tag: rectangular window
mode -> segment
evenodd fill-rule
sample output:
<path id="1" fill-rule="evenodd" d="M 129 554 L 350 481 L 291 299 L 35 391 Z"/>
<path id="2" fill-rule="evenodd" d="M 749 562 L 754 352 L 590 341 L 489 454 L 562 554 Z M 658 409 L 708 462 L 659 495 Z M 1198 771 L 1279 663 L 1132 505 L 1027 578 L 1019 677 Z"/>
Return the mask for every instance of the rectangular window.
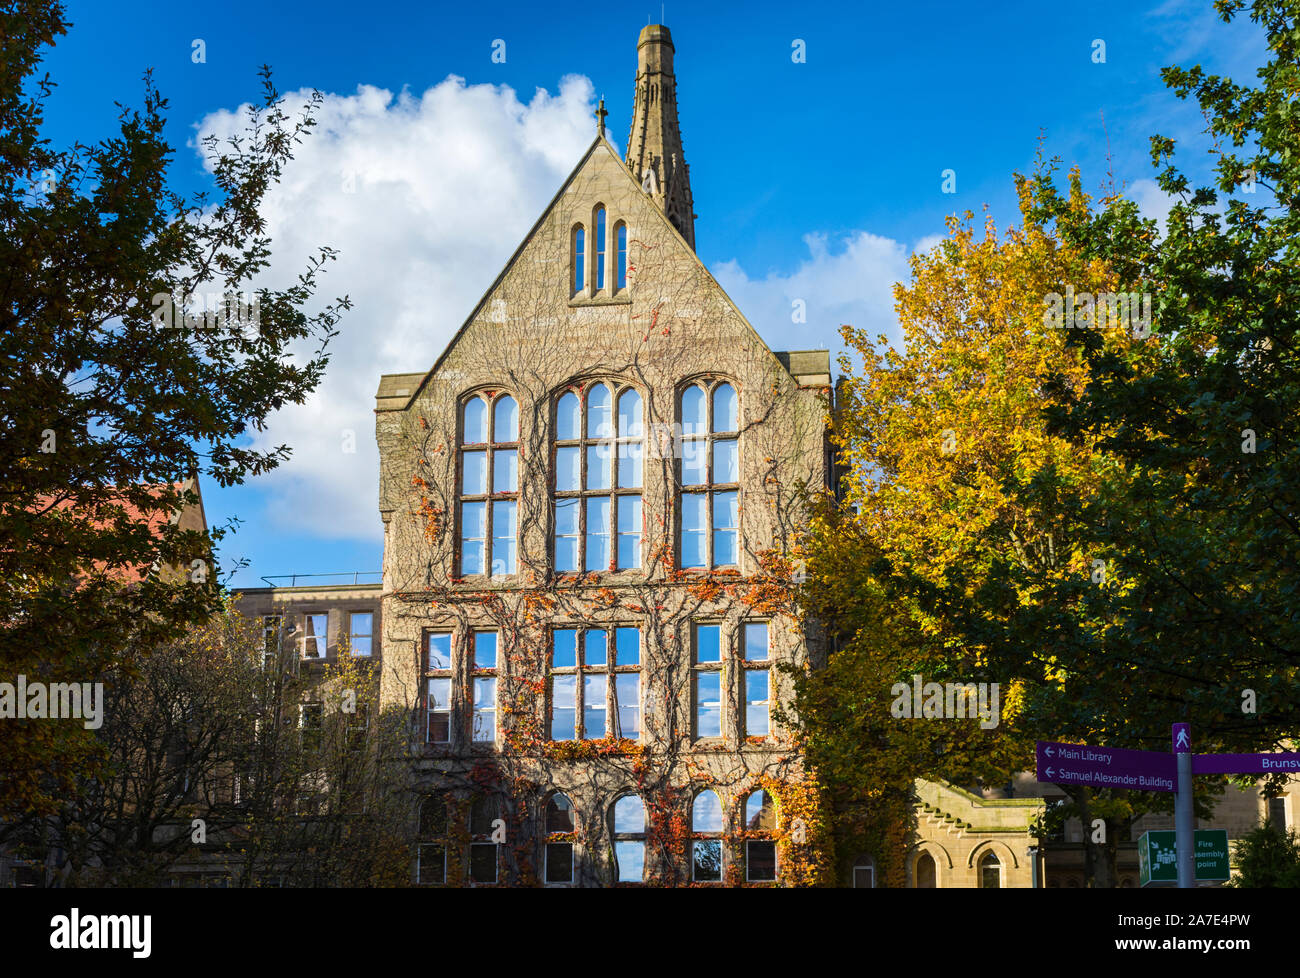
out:
<path id="1" fill-rule="evenodd" d="M 450 744 L 451 722 L 451 692 L 452 680 L 448 678 L 431 678 L 427 680 L 428 743 Z"/>
<path id="2" fill-rule="evenodd" d="M 682 511 L 681 544 L 681 567 L 686 568 L 702 568 L 707 566 L 707 529 L 706 516 L 707 496 L 699 493 L 690 493 L 681 495 Z"/>
<path id="3" fill-rule="evenodd" d="M 775 842 L 767 840 L 751 840 L 746 842 L 746 881 L 751 882 L 764 882 L 775 881 L 777 877 L 777 860 Z"/>
<path id="4" fill-rule="evenodd" d="M 452 647 L 452 635 L 448 632 L 432 633 L 427 636 L 427 648 L 426 671 L 450 671 L 452 667 L 451 653 Z"/>
<path id="5" fill-rule="evenodd" d="M 479 631 L 474 633 L 474 669 L 497 669 L 497 633 L 493 631 Z"/>
<path id="6" fill-rule="evenodd" d="M 419 884 L 427 885 L 432 884 L 443 884 L 446 880 L 446 854 L 445 847 L 440 844 L 422 844 L 418 846 L 417 867 L 417 880 Z"/>
<path id="7" fill-rule="evenodd" d="M 615 854 L 618 871 L 618 881 L 623 882 L 642 882 L 644 878 L 644 849 L 645 843 L 640 841 L 616 841 L 615 846 Z"/>
<path id="8" fill-rule="evenodd" d="M 587 629 L 559 628 L 552 631 L 551 666 L 550 739 L 557 741 L 578 739 L 597 740 L 611 735 L 635 739 L 640 737 L 640 639 L 638 629 L 630 626 L 611 629 Z"/>
<path id="9" fill-rule="evenodd" d="M 462 495 L 485 495 L 487 491 L 487 452 L 481 451 L 463 451 Z"/>
<path id="10" fill-rule="evenodd" d="M 769 713 L 769 672 L 765 669 L 747 669 L 745 673 L 746 693 L 746 735 L 751 736 L 768 736 L 770 720 Z"/>
<path id="11" fill-rule="evenodd" d="M 607 697 L 607 676 L 603 674 L 584 675 L 584 739 L 603 739 L 606 734 Z"/>
<path id="12" fill-rule="evenodd" d="M 721 868 L 721 840 L 698 840 L 694 842 L 693 851 L 693 881 L 713 882 L 720 881 L 722 877 Z"/>
<path id="13" fill-rule="evenodd" d="M 493 492 L 515 492 L 517 488 L 518 471 L 517 466 L 517 449 L 498 449 L 494 452 L 493 463 Z"/>
<path id="14" fill-rule="evenodd" d="M 734 440 L 718 440 L 713 442 L 712 477 L 711 482 L 716 483 L 735 483 L 739 482 L 738 443 Z"/>
<path id="15" fill-rule="evenodd" d="M 579 568 L 579 515 L 580 500 L 576 498 L 556 499 L 556 519 L 555 564 L 557 572 L 577 572 Z"/>
<path id="16" fill-rule="evenodd" d="M 551 739 L 557 741 L 572 740 L 576 739 L 576 691 L 577 677 L 573 675 L 556 675 L 552 681 L 552 704 Z"/>
<path id="17" fill-rule="evenodd" d="M 327 632 L 328 614 L 303 614 L 301 641 L 302 645 L 301 654 L 303 658 L 321 658 L 327 655 Z"/>
<path id="18" fill-rule="evenodd" d="M 610 445 L 606 443 L 601 443 L 587 446 L 587 459 L 586 490 L 598 490 L 609 489 L 611 485 L 610 468 L 612 458 Z"/>
<path id="19" fill-rule="evenodd" d="M 587 498 L 587 527 L 585 571 L 603 571 L 608 569 L 610 562 L 610 497 Z"/>
<path id="20" fill-rule="evenodd" d="M 644 443 L 638 440 L 631 442 L 620 442 L 618 446 L 618 487 L 622 489 L 642 488 Z"/>
<path id="21" fill-rule="evenodd" d="M 620 674 L 616 675 L 616 696 L 620 737 L 633 740 L 640 739 L 640 692 L 639 688 L 640 678 L 639 673 Z"/>
<path id="22" fill-rule="evenodd" d="M 713 566 L 732 566 L 738 563 L 737 539 L 738 535 L 738 492 L 734 491 L 718 492 L 713 495 Z"/>
<path id="23" fill-rule="evenodd" d="M 622 570 L 641 567 L 642 509 L 640 496 L 623 495 L 618 497 L 618 538 L 617 567 Z"/>
<path id="24" fill-rule="evenodd" d="M 744 658 L 750 662 L 765 662 L 769 659 L 768 636 L 768 624 L 765 622 L 745 623 L 743 627 L 744 645 Z"/>
<path id="25" fill-rule="evenodd" d="M 695 736 L 700 739 L 722 737 L 721 714 L 721 665 L 722 661 L 721 626 L 712 624 L 694 626 L 694 677 L 693 690 L 695 725 Z"/>
<path id="26" fill-rule="evenodd" d="M 581 476 L 580 471 L 581 459 L 580 448 L 573 446 L 561 446 L 556 448 L 556 491 L 578 491 L 581 487 Z"/>
<path id="27" fill-rule="evenodd" d="M 461 569 L 462 575 L 484 574 L 486 534 L 486 502 L 462 502 L 461 511 Z"/>
<path id="28" fill-rule="evenodd" d="M 361 750 L 364 746 L 369 724 L 369 714 L 368 703 L 355 703 L 352 713 L 345 713 L 345 734 L 347 749 L 355 752 Z"/>
<path id="29" fill-rule="evenodd" d="M 617 257 L 617 271 L 616 288 L 620 290 L 625 289 L 627 282 L 627 225 L 620 223 L 617 227 L 616 235 Z"/>
<path id="30" fill-rule="evenodd" d="M 490 743 L 496 740 L 496 678 L 478 677 L 473 680 L 473 741 L 477 743 Z"/>
<path id="31" fill-rule="evenodd" d="M 497 883 L 497 847 L 496 843 L 475 843 L 470 845 L 470 881 L 476 883 Z"/>
<path id="32" fill-rule="evenodd" d="M 357 655 L 370 655 L 372 651 L 373 623 L 373 612 L 355 612 L 350 614 L 349 646 L 352 654 Z"/>
<path id="33" fill-rule="evenodd" d="M 573 879 L 573 846 L 569 843 L 548 843 L 545 848 L 545 883 L 571 883 Z"/>
<path id="34" fill-rule="evenodd" d="M 493 501 L 493 523 L 492 574 L 496 576 L 514 574 L 516 569 L 516 500 Z"/>
<path id="35" fill-rule="evenodd" d="M 299 716 L 300 745 L 304 752 L 314 752 L 319 751 L 322 745 L 323 723 L 323 703 L 306 703 L 300 705 Z"/>

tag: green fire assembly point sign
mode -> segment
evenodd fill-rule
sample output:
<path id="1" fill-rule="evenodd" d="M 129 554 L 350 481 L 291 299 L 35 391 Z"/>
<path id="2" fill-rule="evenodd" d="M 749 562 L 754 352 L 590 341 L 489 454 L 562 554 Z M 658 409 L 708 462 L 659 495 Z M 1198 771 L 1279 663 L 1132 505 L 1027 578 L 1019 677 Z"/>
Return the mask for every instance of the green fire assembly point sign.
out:
<path id="1" fill-rule="evenodd" d="M 1140 886 L 1177 882 L 1176 848 L 1175 843 L 1176 833 L 1172 831 L 1147 831 L 1139 839 Z M 1195 879 L 1199 882 L 1222 881 L 1229 879 L 1229 850 L 1226 830 L 1196 830 L 1194 834 L 1195 858 Z"/>

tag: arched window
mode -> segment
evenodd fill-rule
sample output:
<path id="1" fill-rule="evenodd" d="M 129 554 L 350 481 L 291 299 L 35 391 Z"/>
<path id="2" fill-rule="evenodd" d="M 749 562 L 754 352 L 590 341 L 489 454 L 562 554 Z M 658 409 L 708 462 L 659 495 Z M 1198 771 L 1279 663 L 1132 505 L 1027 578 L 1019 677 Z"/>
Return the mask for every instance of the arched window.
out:
<path id="1" fill-rule="evenodd" d="M 914 875 L 914 884 L 916 888 L 937 888 L 937 877 L 935 861 L 929 853 L 922 853 L 918 858 L 915 864 Z"/>
<path id="2" fill-rule="evenodd" d="M 852 884 L 853 888 L 874 888 L 874 861 L 870 855 L 859 858 L 854 864 Z"/>
<path id="3" fill-rule="evenodd" d="M 603 205 L 598 205 L 594 213 L 593 223 L 595 230 L 595 263 L 594 268 L 595 288 L 597 292 L 604 290 L 606 279 L 606 256 L 607 252 L 606 225 L 606 211 Z"/>
<path id="4" fill-rule="evenodd" d="M 641 395 L 632 387 L 618 389 L 606 382 L 594 382 L 581 395 L 569 390 L 555 402 L 555 501 L 554 564 L 556 572 L 569 573 L 632 569 L 641 567 L 643 450 L 644 425 Z"/>
<path id="5" fill-rule="evenodd" d="M 611 811 L 611 834 L 614 844 L 616 880 L 620 882 L 643 882 L 645 867 L 645 813 L 643 803 L 637 795 L 625 795 L 616 800 Z"/>
<path id="6" fill-rule="evenodd" d="M 751 882 L 771 882 L 777 879 L 777 858 L 775 840 L 764 837 L 773 835 L 777 827 L 775 808 L 770 794 L 765 789 L 757 789 L 746 797 L 744 809 L 744 829 L 746 836 L 746 881 Z"/>
<path id="7" fill-rule="evenodd" d="M 460 571 L 463 576 L 490 574 L 496 576 L 516 573 L 519 421 L 517 404 L 512 396 L 495 392 L 483 392 L 467 399 L 462 408 L 460 520 Z"/>
<path id="8" fill-rule="evenodd" d="M 692 809 L 692 820 L 691 825 L 693 840 L 692 877 L 693 881 L 717 882 L 722 880 L 722 843 L 723 819 L 721 805 L 714 791 L 706 789 L 696 795 Z"/>
<path id="9" fill-rule="evenodd" d="M 445 838 L 448 826 L 445 800 L 439 795 L 431 795 L 422 802 L 419 814 L 416 880 L 420 884 L 443 884 L 446 880 L 446 845 Z"/>
<path id="10" fill-rule="evenodd" d="M 544 832 L 546 839 L 545 850 L 544 881 L 549 884 L 563 884 L 572 883 L 574 865 L 572 836 L 576 829 L 572 803 L 562 792 L 555 792 L 547 800 L 544 811 Z"/>
<path id="11" fill-rule="evenodd" d="M 616 260 L 616 266 L 615 289 L 621 291 L 627 287 L 627 260 L 628 256 L 627 227 L 625 223 L 620 221 L 615 225 L 615 234 L 617 255 Z"/>
<path id="12" fill-rule="evenodd" d="M 586 286 L 585 269 L 585 229 L 579 224 L 573 228 L 571 239 L 571 277 L 572 294 L 577 295 L 583 292 Z"/>
<path id="13" fill-rule="evenodd" d="M 498 878 L 498 844 L 491 839 L 497 827 L 494 823 L 500 818 L 499 799 L 494 795 L 478 795 L 471 801 L 469 821 L 470 842 L 469 878 L 472 883 L 496 883 Z"/>
<path id="14" fill-rule="evenodd" d="M 740 464 L 738 445 L 738 402 L 734 388 L 727 382 L 699 382 L 686 387 L 679 397 L 679 412 L 682 435 L 682 457 L 680 465 L 680 567 L 685 568 L 705 568 L 735 566 L 739 563 L 739 498 Z"/>
<path id="15" fill-rule="evenodd" d="M 980 888 L 1001 888 L 1001 866 L 999 858 L 990 850 L 982 856 L 979 862 Z"/>

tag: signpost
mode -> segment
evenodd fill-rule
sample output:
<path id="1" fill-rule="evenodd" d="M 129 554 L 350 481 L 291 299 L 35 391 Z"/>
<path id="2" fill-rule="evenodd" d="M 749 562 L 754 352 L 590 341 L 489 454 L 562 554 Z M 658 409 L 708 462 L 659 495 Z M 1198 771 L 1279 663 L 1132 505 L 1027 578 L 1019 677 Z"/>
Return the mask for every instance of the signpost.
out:
<path id="1" fill-rule="evenodd" d="M 1138 845 L 1142 884 L 1176 881 L 1180 889 L 1195 886 L 1195 880 L 1224 880 L 1229 877 L 1226 830 L 1194 830 L 1193 776 L 1215 774 L 1266 774 L 1280 772 L 1300 772 L 1300 753 L 1240 754 L 1192 754 L 1190 724 L 1176 722 L 1171 730 L 1172 752 L 1145 751 L 1037 741 L 1036 776 L 1039 782 L 1107 788 L 1174 792 L 1175 832 L 1146 832 Z"/>

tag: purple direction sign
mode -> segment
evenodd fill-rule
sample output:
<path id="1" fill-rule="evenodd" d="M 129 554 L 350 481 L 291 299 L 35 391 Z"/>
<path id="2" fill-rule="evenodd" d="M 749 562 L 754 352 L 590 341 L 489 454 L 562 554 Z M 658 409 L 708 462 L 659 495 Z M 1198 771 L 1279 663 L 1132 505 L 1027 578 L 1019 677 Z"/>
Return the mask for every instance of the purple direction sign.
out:
<path id="1" fill-rule="evenodd" d="M 1037 742 L 1037 780 L 1044 783 L 1072 784 L 1151 791 L 1175 791 L 1175 762 L 1173 753 L 1132 750 L 1050 742 Z"/>
<path id="2" fill-rule="evenodd" d="M 1192 760 L 1193 774 L 1263 774 L 1279 772 L 1289 772 L 1300 773 L 1300 753 L 1246 754 L 1194 754 Z"/>

